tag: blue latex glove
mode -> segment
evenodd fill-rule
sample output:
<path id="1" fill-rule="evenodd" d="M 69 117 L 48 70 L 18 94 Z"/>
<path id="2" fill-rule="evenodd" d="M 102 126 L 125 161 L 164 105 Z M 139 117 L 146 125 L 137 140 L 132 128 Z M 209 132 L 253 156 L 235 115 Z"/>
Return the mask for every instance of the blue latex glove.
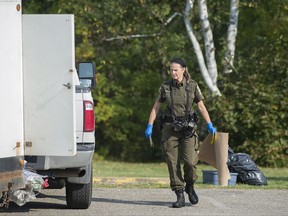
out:
<path id="1" fill-rule="evenodd" d="M 145 134 L 146 138 L 148 138 L 152 136 L 152 132 L 153 126 L 152 124 L 148 124 L 146 130 L 145 129 Z"/>
<path id="2" fill-rule="evenodd" d="M 217 132 L 215 127 L 214 127 L 212 122 L 211 122 L 207 124 L 207 128 L 210 134 L 215 134 Z"/>

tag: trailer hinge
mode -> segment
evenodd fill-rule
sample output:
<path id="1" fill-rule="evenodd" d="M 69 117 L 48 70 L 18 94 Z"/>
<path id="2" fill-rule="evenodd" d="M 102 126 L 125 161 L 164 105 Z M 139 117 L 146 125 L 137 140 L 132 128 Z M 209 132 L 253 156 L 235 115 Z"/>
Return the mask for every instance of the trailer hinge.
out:
<path id="1" fill-rule="evenodd" d="M 20 147 L 21 143 L 20 145 L 20 142 L 16 142 L 16 148 Z"/>
<path id="2" fill-rule="evenodd" d="M 26 141 L 25 143 L 25 147 L 32 147 L 32 142 L 30 141 Z"/>
<path id="3" fill-rule="evenodd" d="M 21 145 L 21 143 L 20 142 L 16 142 L 16 144 L 14 148 L 13 149 L 13 150 L 20 147 Z"/>

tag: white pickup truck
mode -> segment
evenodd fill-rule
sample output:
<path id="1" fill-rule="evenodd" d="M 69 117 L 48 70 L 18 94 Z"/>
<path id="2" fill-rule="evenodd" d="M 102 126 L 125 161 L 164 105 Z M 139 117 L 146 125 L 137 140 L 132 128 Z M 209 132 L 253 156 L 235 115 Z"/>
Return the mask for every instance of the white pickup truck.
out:
<path id="1" fill-rule="evenodd" d="M 75 62 L 74 16 L 65 14 L 59 15 L 22 15 L 21 0 L 0 0 L 0 97 L 1 101 L 0 112 L 0 133 L 1 137 L 0 164 L 0 192 L 3 200 L 9 190 L 21 189 L 26 185 L 23 177 L 24 167 L 23 160 L 27 161 L 25 167 L 35 171 L 39 174 L 48 177 L 50 188 L 59 188 L 66 187 L 66 200 L 68 208 L 87 208 L 91 205 L 92 189 L 92 162 L 95 145 L 95 134 L 94 105 L 91 90 L 95 85 L 95 70 L 92 62 L 80 62 L 76 71 Z"/>

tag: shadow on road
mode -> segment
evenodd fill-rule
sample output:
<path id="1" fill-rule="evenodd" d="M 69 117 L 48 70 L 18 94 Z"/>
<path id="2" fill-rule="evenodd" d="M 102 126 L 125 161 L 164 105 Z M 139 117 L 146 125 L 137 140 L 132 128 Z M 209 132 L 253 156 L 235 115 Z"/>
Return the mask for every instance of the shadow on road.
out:
<path id="1" fill-rule="evenodd" d="M 172 200 L 171 202 L 155 201 L 139 201 L 123 200 L 115 199 L 97 198 L 92 198 L 93 203 L 94 202 L 111 203 L 125 204 L 130 205 L 139 205 L 156 206 L 164 206 L 171 207 L 172 205 Z M 186 206 L 192 205 L 187 203 L 186 202 Z"/>

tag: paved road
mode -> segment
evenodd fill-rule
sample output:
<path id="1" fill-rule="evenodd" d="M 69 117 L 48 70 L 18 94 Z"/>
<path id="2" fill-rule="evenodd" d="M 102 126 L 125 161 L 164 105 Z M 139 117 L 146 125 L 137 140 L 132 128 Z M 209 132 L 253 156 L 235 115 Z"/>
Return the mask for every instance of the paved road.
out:
<path id="1" fill-rule="evenodd" d="M 66 208 L 65 195 L 65 190 L 42 190 L 42 193 L 34 200 L 20 207 L 12 203 L 7 210 L 0 209 L 0 216 L 9 215 L 42 215 L 46 216 L 59 215 L 63 216 L 67 215 L 71 216 L 78 215 L 84 216 L 89 215 L 98 216 L 138 216 L 142 215 L 153 216 L 173 216 L 190 215 L 196 216 L 219 215 L 238 215 L 251 215 L 255 216 L 260 215 L 273 215 L 277 216 L 288 215 L 288 190 L 250 190 L 228 189 L 218 187 L 211 189 L 197 189 L 200 201 L 197 205 L 191 206 L 187 198 L 186 203 L 186 207 L 179 209 L 174 209 L 170 207 L 175 198 L 175 194 L 168 189 L 142 189 L 114 188 L 110 189 L 106 188 L 97 188 L 93 189 L 93 197 L 91 207 L 87 210 L 71 210 Z"/>

